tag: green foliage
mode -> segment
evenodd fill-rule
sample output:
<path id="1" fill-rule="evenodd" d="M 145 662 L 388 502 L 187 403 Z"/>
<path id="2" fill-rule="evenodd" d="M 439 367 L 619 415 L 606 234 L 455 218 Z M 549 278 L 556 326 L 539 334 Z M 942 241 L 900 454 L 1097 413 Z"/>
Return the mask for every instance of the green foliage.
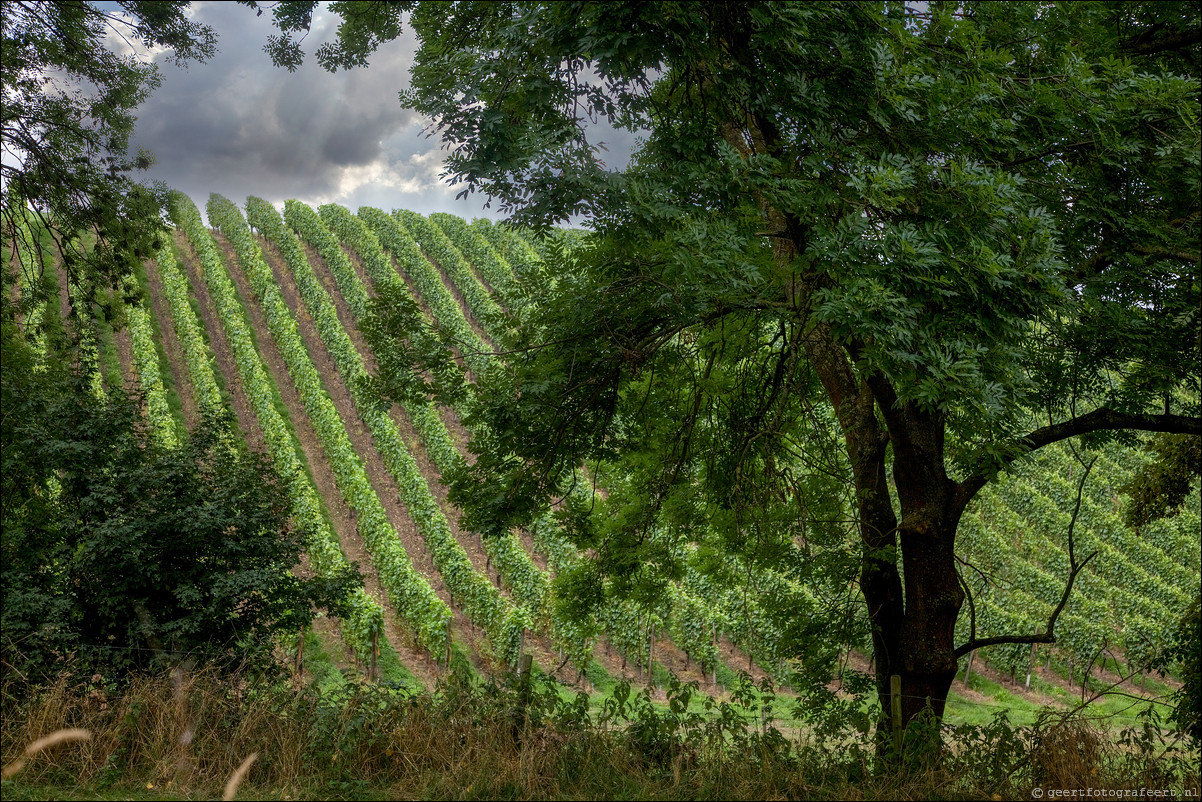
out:
<path id="1" fill-rule="evenodd" d="M 215 51 L 214 31 L 189 20 L 186 2 L 119 2 L 112 8 L 89 2 L 6 2 L 0 34 L 0 76 L 3 82 L 2 140 L 6 157 L 2 166 L 4 206 L 28 204 L 53 235 L 55 257 L 62 259 L 72 280 L 89 285 L 116 288 L 118 280 L 129 272 L 130 260 L 146 258 L 162 247 L 160 214 L 166 203 L 166 187 L 138 185 L 128 174 L 153 164 L 153 155 L 144 151 L 131 158 L 127 151 L 136 109 L 161 82 L 157 67 L 140 58 L 150 47 L 168 48 L 177 64 L 208 59 Z M 126 54 L 115 53 L 106 40 L 111 35 L 121 36 L 134 52 Z M 85 253 L 69 244 L 81 236 L 95 237 L 95 245 Z M 5 220 L 6 235 L 16 236 Z M 46 265 L 39 261 L 38 275 Z"/>
<path id="2" fill-rule="evenodd" d="M 1196 746 L 1202 739 L 1202 611 L 1202 599 L 1196 597 L 1179 621 L 1159 661 L 1161 668 L 1173 667 L 1183 686 L 1174 694 L 1175 709 L 1172 717 L 1177 726 L 1187 734 Z"/>
<path id="3" fill-rule="evenodd" d="M 1144 470 L 1136 474 L 1121 490 L 1132 498 L 1125 514 L 1126 524 L 1135 527 L 1142 527 L 1154 520 L 1172 515 L 1181 508 L 1197 479 L 1202 473 L 1202 438 L 1188 435 L 1159 435 L 1151 440 L 1145 447 L 1154 457 Z"/>
<path id="4" fill-rule="evenodd" d="M 227 437 L 228 420 L 209 418 L 179 447 L 162 442 L 142 421 L 141 400 L 112 390 L 101 400 L 88 391 L 89 378 L 63 367 L 34 378 L 28 371 L 4 370 L 3 659 L 29 677 L 53 673 L 56 662 L 73 653 L 88 669 L 124 671 L 175 662 L 186 655 L 227 666 L 269 660 L 275 636 L 306 626 L 320 607 L 341 614 L 347 594 L 362 578 L 351 568 L 318 579 L 302 580 L 293 574 L 307 535 L 290 524 L 281 481 L 262 457 L 235 447 Z M 9 341 L 4 348 L 7 369 L 23 358 L 20 346 Z"/>

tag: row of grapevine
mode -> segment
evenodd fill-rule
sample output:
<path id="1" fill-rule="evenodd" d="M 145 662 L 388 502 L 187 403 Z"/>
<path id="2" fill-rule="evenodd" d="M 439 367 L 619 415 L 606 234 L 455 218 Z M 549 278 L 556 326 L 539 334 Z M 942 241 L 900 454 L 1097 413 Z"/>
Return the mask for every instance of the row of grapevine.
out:
<path id="1" fill-rule="evenodd" d="M 160 445 L 170 448 L 178 446 L 181 440 L 176 429 L 176 422 L 167 401 L 149 314 L 141 303 L 126 305 L 126 316 L 131 337 L 134 366 L 146 399 L 147 415 L 152 435 Z"/>
<path id="2" fill-rule="evenodd" d="M 285 219 L 298 234 L 316 248 L 330 269 L 342 297 L 346 300 L 357 325 L 366 316 L 368 297 L 366 289 L 339 245 L 339 239 L 363 255 L 364 266 L 375 285 L 400 293 L 409 293 L 407 288 L 384 258 L 377 241 L 363 223 L 338 206 L 322 206 L 320 217 L 302 204 L 290 201 L 285 204 Z M 536 620 L 546 620 L 549 585 L 546 576 L 535 566 L 512 533 L 502 537 L 485 539 L 483 546 L 513 594 L 529 611 Z M 402 405 L 437 468 L 444 474 L 459 467 L 463 459 L 431 401 L 423 403 L 411 402 Z M 348 364 L 348 369 L 359 370 L 354 364 Z"/>
<path id="3" fill-rule="evenodd" d="M 257 296 L 272 337 L 284 361 L 327 459 L 342 497 L 357 516 L 357 529 L 369 550 L 381 584 L 419 645 L 434 654 L 443 654 L 447 646 L 446 625 L 452 613 L 422 575 L 415 569 L 400 543 L 349 439 L 338 415 L 305 348 L 292 318 L 240 212 L 229 200 L 213 194 L 207 208 L 210 219 L 229 240 Z"/>
<path id="4" fill-rule="evenodd" d="M 176 260 L 173 247 L 169 244 L 157 253 L 158 272 L 175 332 L 179 341 L 197 404 L 204 414 L 219 415 L 224 409 L 224 404 L 216 378 L 216 370 L 197 321 L 188 302 L 188 289 L 187 280 L 181 271 Z"/>
<path id="5" fill-rule="evenodd" d="M 405 229 L 392 217 L 377 209 L 362 206 L 358 211 L 358 216 L 371 230 L 383 248 L 391 254 L 401 271 L 412 281 L 434 317 L 457 341 L 460 355 L 471 372 L 478 376 L 484 376 L 490 364 L 489 357 L 490 350 L 477 336 L 464 319 L 462 311 L 442 282 L 437 271 L 426 258 L 417 244 Z"/>
<path id="6" fill-rule="evenodd" d="M 521 282 L 529 281 L 535 277 L 544 273 L 544 262 L 528 241 L 505 226 L 494 224 L 489 219 L 481 218 L 471 222 L 472 229 L 479 233 L 494 250 L 507 264 L 515 279 Z M 513 281 L 503 283 L 512 287 Z M 521 291 L 523 297 L 527 294 Z"/>
<path id="7" fill-rule="evenodd" d="M 393 215 L 408 231 L 424 252 L 440 265 L 463 296 L 469 311 L 493 343 L 503 343 L 505 339 L 503 328 L 505 324 L 504 314 L 462 255 L 439 227 L 418 213 L 407 210 L 395 210 Z"/>
<path id="8" fill-rule="evenodd" d="M 516 660 L 521 634 L 530 624 L 525 609 L 509 605 L 490 581 L 474 569 L 466 553 L 458 542 L 412 456 L 403 443 L 395 424 L 373 399 L 364 395 L 367 374 L 360 356 L 342 327 L 331 300 L 318 281 L 299 242 L 284 225 L 275 209 L 261 199 L 249 198 L 247 208 L 249 221 L 277 245 L 323 341 L 355 403 L 361 419 L 368 425 L 381 457 L 400 488 L 401 497 L 423 537 L 450 592 L 464 607 L 471 619 L 485 631 L 499 656 L 510 661 Z M 288 206 L 294 220 L 314 237 L 325 227 L 313 211 L 293 202 Z"/>
<path id="9" fill-rule="evenodd" d="M 501 328 L 503 315 L 473 271 L 463 253 L 475 253 L 485 267 L 489 280 L 494 286 L 514 282 L 511 268 L 477 231 L 451 215 L 432 215 L 429 221 L 411 212 L 398 211 L 394 215 L 421 240 L 429 255 L 441 264 L 459 289 L 472 313 L 494 340 L 503 340 L 508 334 Z M 712 665 L 717 659 L 712 632 L 718 627 L 714 605 L 697 597 L 691 589 L 673 584 L 670 602 L 664 610 L 640 610 L 618 603 L 600 612 L 601 621 L 611 640 L 623 653 L 641 655 L 643 647 L 653 631 L 667 629 L 687 652 L 697 657 L 703 664 Z M 592 505 L 594 499 L 589 483 L 580 475 L 574 487 L 575 503 Z M 537 527 L 544 540 L 563 540 L 554 535 L 558 528 L 549 520 Z M 552 551 L 560 551 L 568 564 L 576 559 L 569 543 L 548 544 Z M 573 627 L 573 635 L 589 638 L 587 625 L 558 621 L 562 627 Z M 690 616 L 690 626 L 679 626 L 676 621 L 676 614 Z M 768 629 L 752 625 L 745 628 L 748 633 Z M 446 293 L 445 288 L 435 286 L 432 291 Z M 708 636 L 701 635 L 704 630 L 710 631 Z"/>
<path id="10" fill-rule="evenodd" d="M 245 392 L 256 414 L 269 454 L 278 473 L 290 481 L 292 513 L 296 523 L 310 533 L 307 549 L 311 567 L 318 576 L 332 575 L 348 564 L 336 536 L 322 512 L 320 498 L 300 463 L 287 427 L 273 404 L 268 377 L 256 350 L 237 295 L 197 209 L 187 196 L 175 191 L 170 198 L 170 217 L 190 240 L 199 260 L 203 275 L 234 357 Z M 352 613 L 342 622 L 343 637 L 360 660 L 370 660 L 373 642 L 383 630 L 383 613 L 378 603 L 361 588 L 357 588 L 351 600 Z M 168 299 L 181 341 L 195 345 L 201 337 L 195 318 L 188 311 L 184 278 L 172 259 L 164 258 L 160 252 L 160 262 Z M 211 389 L 216 383 L 208 358 L 196 359 L 201 353 L 196 347 L 186 347 L 185 354 L 196 387 L 210 387 L 197 400 L 211 399 Z"/>
<path id="11" fill-rule="evenodd" d="M 478 229 L 470 225 L 460 217 L 444 213 L 433 213 L 429 218 L 459 250 L 478 274 L 488 285 L 496 295 L 499 307 L 520 315 L 527 300 L 520 295 L 511 266 Z"/>

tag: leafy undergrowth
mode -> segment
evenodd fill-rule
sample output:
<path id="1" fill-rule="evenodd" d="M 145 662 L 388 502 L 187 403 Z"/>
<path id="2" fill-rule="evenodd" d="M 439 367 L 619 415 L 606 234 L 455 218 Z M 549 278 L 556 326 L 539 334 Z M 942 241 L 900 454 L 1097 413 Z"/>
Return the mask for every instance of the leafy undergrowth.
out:
<path id="1" fill-rule="evenodd" d="M 1033 791 L 1085 787 L 1110 790 L 1175 789 L 1181 797 L 1199 793 L 1199 755 L 1152 721 L 1115 735 L 1078 716 L 1047 711 L 1030 727 L 1015 727 L 999 716 L 982 726 L 946 726 L 942 748 L 901 767 L 878 759 L 861 706 L 853 700 L 811 698 L 804 729 L 781 728 L 763 705 L 776 700 L 772 690 L 742 678 L 724 703 L 696 693 L 694 687 L 670 681 L 665 705 L 621 682 L 598 704 L 583 694 L 573 696 L 536 673 L 532 685 L 487 683 L 454 673 L 432 694 L 389 683 L 368 684 L 329 667 L 307 685 L 196 673 L 135 679 L 120 690 L 100 677 L 65 677 L 38 691 L 9 684 L 4 689 L 2 752 L 4 799 L 183 799 L 219 797 L 249 754 L 258 753 L 236 792 L 237 798 L 627 799 L 1031 799 Z M 36 752 L 20 770 L 12 770 L 29 744 L 64 727 L 87 729 L 90 739 L 60 743 Z"/>

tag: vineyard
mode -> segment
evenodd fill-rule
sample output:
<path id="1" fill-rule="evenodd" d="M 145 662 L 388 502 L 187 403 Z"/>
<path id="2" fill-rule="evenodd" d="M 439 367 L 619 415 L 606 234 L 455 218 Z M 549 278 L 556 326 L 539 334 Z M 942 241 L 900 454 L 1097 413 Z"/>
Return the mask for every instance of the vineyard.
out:
<path id="1" fill-rule="evenodd" d="M 124 383 L 142 391 L 150 431 L 165 446 L 180 444 L 202 416 L 232 408 L 238 430 L 229 433 L 267 455 L 287 484 L 292 515 L 309 534 L 303 570 L 325 576 L 354 561 L 366 577 L 346 617 L 320 621 L 281 648 L 300 657 L 307 642 L 369 676 L 428 687 L 454 664 L 489 676 L 504 673 L 529 652 L 539 669 L 586 691 L 624 677 L 661 687 L 670 671 L 719 694 L 741 670 L 788 685 L 807 656 L 798 633 L 809 620 L 838 620 L 844 662 L 871 652 L 854 569 L 786 573 L 730 562 L 716 575 L 705 551 L 658 530 L 650 535 L 683 571 L 661 583 L 668 590 L 655 600 L 611 598 L 592 619 L 581 620 L 557 602 L 555 578 L 587 558 L 566 538 L 554 509 L 530 529 L 487 538 L 463 528 L 440 477 L 468 461 L 470 393 L 454 408 L 419 400 L 387 407 L 372 382 L 379 362 L 399 355 L 373 352 L 366 337 L 374 298 L 407 299 L 454 344 L 447 357 L 473 377 L 504 369 L 505 353 L 514 353 L 516 323 L 539 303 L 539 283 L 554 280 L 558 249 L 580 245 L 573 235 L 543 241 L 480 219 L 471 224 L 451 215 L 324 206 L 317 210 L 292 200 L 280 211 L 260 198 L 249 198 L 244 209 L 215 194 L 206 209 L 209 226 L 188 196 L 173 194 L 168 241 L 114 297 L 125 296 L 123 326 L 114 326 L 75 306 L 79 295 L 58 269 L 58 298 L 26 316 L 22 328 L 36 347 L 52 327 L 77 327 L 86 359 L 94 360 L 93 393 Z M 1121 485 L 1149 459 L 1137 446 L 1109 445 L 1099 450 L 1047 447 L 987 487 L 967 510 L 959 539 L 961 571 L 970 602 L 958 621 L 958 640 L 1041 631 L 1075 567 L 1084 564 L 1057 623 L 1055 646 L 999 645 L 961 659 L 964 674 L 988 669 L 1020 683 L 1039 664 L 1064 666 L 1070 686 L 1105 666 L 1142 675 L 1198 590 L 1201 524 L 1198 492 L 1191 493 L 1182 514 L 1134 530 L 1123 523 Z M 579 475 L 557 509 L 605 518 L 609 499 L 638 492 L 619 471 L 596 467 Z M 17 246 L 11 256 L 24 277 L 35 275 L 39 255 Z M 854 557 L 857 541 L 851 528 L 830 550 Z M 808 545 L 799 543 L 785 565 L 805 564 Z"/>

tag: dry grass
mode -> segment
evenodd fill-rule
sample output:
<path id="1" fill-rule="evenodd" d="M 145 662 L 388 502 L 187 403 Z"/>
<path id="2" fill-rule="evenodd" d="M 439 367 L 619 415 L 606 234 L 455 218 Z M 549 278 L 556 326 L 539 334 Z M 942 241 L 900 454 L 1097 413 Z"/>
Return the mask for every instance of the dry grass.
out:
<path id="1" fill-rule="evenodd" d="M 836 799 L 1031 798 L 1032 788 L 1127 788 L 1154 781 L 1197 789 L 1197 760 L 1173 763 L 1168 757 L 1111 742 L 1079 720 L 1060 717 L 1004 742 L 988 737 L 936 764 L 902 773 L 873 773 L 870 749 L 834 751 L 726 732 L 724 744 L 682 736 L 649 747 L 631 736 L 635 728 L 556 724 L 554 710 L 534 710 L 533 723 L 514 714 L 512 695 L 445 687 L 440 695 L 415 697 L 376 686 L 353 684 L 324 697 L 311 688 L 259 685 L 204 672 L 133 680 L 119 695 L 107 689 L 99 676 L 82 682 L 69 677 L 22 700 L 6 687 L 0 762 L 12 768 L 23 788 L 61 789 L 150 788 L 180 797 L 364 798 L 549 799 L 629 798 Z"/>

